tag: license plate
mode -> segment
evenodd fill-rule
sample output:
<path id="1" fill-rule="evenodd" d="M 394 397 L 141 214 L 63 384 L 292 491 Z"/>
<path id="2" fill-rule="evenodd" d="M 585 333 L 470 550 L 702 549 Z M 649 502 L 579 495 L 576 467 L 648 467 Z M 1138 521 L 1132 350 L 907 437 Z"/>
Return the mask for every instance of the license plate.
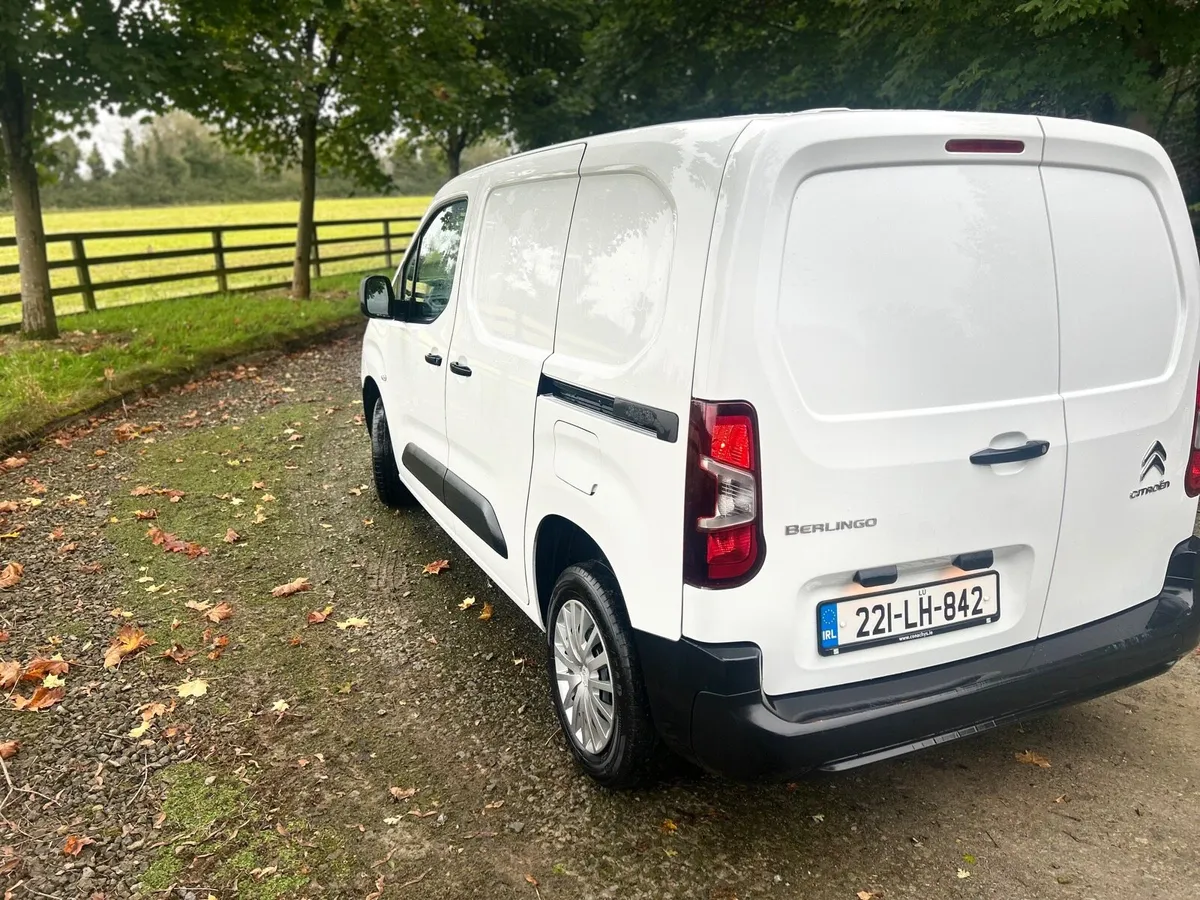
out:
<path id="1" fill-rule="evenodd" d="M 999 574 L 993 571 L 924 585 L 889 590 L 821 603 L 817 608 L 819 654 L 826 656 L 893 643 L 920 639 L 941 633 L 994 622 L 999 619 Z"/>

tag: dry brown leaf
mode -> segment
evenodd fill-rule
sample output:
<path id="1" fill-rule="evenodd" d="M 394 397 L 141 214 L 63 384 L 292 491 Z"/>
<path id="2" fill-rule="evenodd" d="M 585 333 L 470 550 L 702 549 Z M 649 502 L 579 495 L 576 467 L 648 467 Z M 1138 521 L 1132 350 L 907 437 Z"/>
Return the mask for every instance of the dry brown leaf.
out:
<path id="1" fill-rule="evenodd" d="M 59 554 L 63 555 L 75 552 L 78 548 L 78 542 L 68 542 L 70 543 L 65 543 L 58 548 Z"/>
<path id="2" fill-rule="evenodd" d="M 328 605 L 322 610 L 318 610 L 310 611 L 307 615 L 307 625 L 323 623 L 333 612 L 333 605 Z"/>
<path id="3" fill-rule="evenodd" d="M 18 457 L 9 457 L 0 462 L 0 468 L 10 472 L 23 467 L 29 462 L 26 458 Z"/>
<path id="4" fill-rule="evenodd" d="M 271 592 L 274 597 L 287 597 L 299 592 L 310 590 L 312 586 L 309 582 L 307 577 L 299 577 L 290 582 L 276 586 Z"/>
<path id="5" fill-rule="evenodd" d="M 668 818 L 663 820 L 660 826 L 660 830 L 665 834 L 670 834 L 676 832 L 678 828 L 677 824 L 673 820 Z"/>
<path id="6" fill-rule="evenodd" d="M 15 693 L 12 697 L 15 708 L 19 710 L 28 709 L 34 711 L 45 709 L 62 700 L 65 695 L 65 690 L 61 687 L 49 689 L 42 686 L 35 689 L 34 693 L 28 698 Z"/>
<path id="7" fill-rule="evenodd" d="M 230 527 L 222 540 L 226 543 L 232 544 L 241 540 L 240 534 Z"/>
<path id="8" fill-rule="evenodd" d="M 11 740 L 0 742 L 0 759 L 6 760 L 11 758 L 20 750 L 20 742 L 17 740 Z"/>
<path id="9" fill-rule="evenodd" d="M 203 696 L 207 693 L 208 683 L 201 679 L 192 679 L 184 682 L 177 687 L 177 692 L 180 697 L 199 697 Z"/>
<path id="10" fill-rule="evenodd" d="M 2 500 L 0 503 L 0 514 L 17 512 L 21 506 L 16 501 L 6 500 Z"/>
<path id="11" fill-rule="evenodd" d="M 103 565 L 99 563 L 93 562 L 91 563 L 82 564 L 77 568 L 81 573 L 88 574 L 97 574 L 103 570 Z"/>
<path id="12" fill-rule="evenodd" d="M 485 601 L 483 608 L 478 617 L 480 620 L 489 621 L 493 615 L 493 607 L 491 603 L 487 601 Z"/>
<path id="13" fill-rule="evenodd" d="M 4 630 L 0 630 L 0 643 L 5 643 L 9 641 L 10 635 L 8 631 Z"/>
<path id="14" fill-rule="evenodd" d="M 359 617 L 351 617 L 346 620 L 335 623 L 337 628 L 344 631 L 350 628 L 361 628 L 366 626 L 370 623 L 367 619 Z"/>
<path id="15" fill-rule="evenodd" d="M 1037 752 L 1027 750 L 1019 753 L 1015 754 L 1015 758 L 1018 762 L 1043 768 L 1050 768 L 1051 764 L 1050 760 Z"/>
<path id="16" fill-rule="evenodd" d="M 9 562 L 0 572 L 0 589 L 5 589 L 13 587 L 20 582 L 23 571 L 23 564 L 15 562 Z"/>
<path id="17" fill-rule="evenodd" d="M 232 606 L 226 602 L 222 602 L 206 613 L 205 618 L 214 623 L 218 623 L 226 620 L 232 617 L 234 611 Z"/>
<path id="18" fill-rule="evenodd" d="M 393 799 L 399 801 L 408 799 L 412 797 L 420 790 L 416 787 L 402 788 L 394 786 L 389 788 L 389 793 Z"/>
<path id="19" fill-rule="evenodd" d="M 186 649 L 178 643 L 174 643 L 170 649 L 162 653 L 161 657 L 171 659 L 180 664 L 184 663 L 199 651 Z"/>
<path id="20" fill-rule="evenodd" d="M 85 847 L 94 843 L 94 840 L 88 837 L 82 837 L 74 835 L 67 836 L 63 849 L 63 854 L 70 856 L 78 856 Z"/>
<path id="21" fill-rule="evenodd" d="M 525 874 L 525 881 L 536 888 L 539 886 L 539 881 L 531 874 Z"/>
<path id="22" fill-rule="evenodd" d="M 257 490 L 261 490 L 265 489 L 266 485 L 264 481 L 259 481 L 257 480 L 252 482 L 252 489 Z"/>
<path id="23" fill-rule="evenodd" d="M 856 895 L 859 900 L 878 900 L 883 897 L 883 894 L 879 892 L 862 890 L 863 891 L 858 891 Z"/>
<path id="24" fill-rule="evenodd" d="M 164 716 L 170 711 L 164 702 L 158 701 L 153 701 L 143 705 L 140 711 L 142 719 L 147 722 L 158 716 Z M 171 709 L 175 708 L 173 700 Z"/>
<path id="25" fill-rule="evenodd" d="M 16 685 L 20 678 L 21 672 L 21 664 L 19 660 L 12 660 L 10 661 L 0 661 L 0 689 L 7 690 Z"/>
<path id="26" fill-rule="evenodd" d="M 158 511 L 154 508 L 143 510 L 135 510 L 134 513 L 135 520 L 140 521 L 158 519 Z"/>
<path id="27" fill-rule="evenodd" d="M 156 643 L 152 638 L 148 637 L 142 629 L 132 624 L 123 625 L 114 637 L 104 657 L 104 668 L 114 668 L 126 657 Z"/>
<path id="28" fill-rule="evenodd" d="M 146 534 L 156 546 L 161 546 L 165 552 L 172 552 L 183 553 L 192 559 L 204 555 L 209 555 L 209 551 L 198 543 L 184 541 L 174 534 L 163 531 L 156 526 L 152 526 Z"/>
<path id="29" fill-rule="evenodd" d="M 32 494 L 43 494 L 47 493 L 47 486 L 35 477 L 29 476 L 24 478 L 24 483 L 28 491 Z"/>
<path id="30" fill-rule="evenodd" d="M 210 651 L 207 655 L 208 659 L 215 661 L 220 658 L 230 641 L 229 635 L 218 635 L 213 641 L 210 647 Z"/>
<path id="31" fill-rule="evenodd" d="M 53 658 L 38 657 L 33 659 L 26 668 L 20 680 L 40 682 L 48 675 L 62 676 L 69 672 L 69 663 L 62 659 L 60 654 Z"/>
<path id="32" fill-rule="evenodd" d="M 475 604 L 476 600 L 475 596 L 468 596 L 457 605 L 460 610 L 466 610 Z"/>
<path id="33" fill-rule="evenodd" d="M 211 603 L 206 601 L 190 600 L 184 604 L 188 608 L 200 612 L 204 612 L 208 610 L 212 607 Z"/>
<path id="34" fill-rule="evenodd" d="M 146 485 L 140 485 L 135 487 L 130 491 L 130 495 L 134 497 L 149 496 L 155 493 L 154 489 Z"/>
<path id="35" fill-rule="evenodd" d="M 449 568 L 450 564 L 449 560 L 442 559 L 424 565 L 423 569 L 423 573 L 429 575 L 437 575 L 442 571 Z"/>

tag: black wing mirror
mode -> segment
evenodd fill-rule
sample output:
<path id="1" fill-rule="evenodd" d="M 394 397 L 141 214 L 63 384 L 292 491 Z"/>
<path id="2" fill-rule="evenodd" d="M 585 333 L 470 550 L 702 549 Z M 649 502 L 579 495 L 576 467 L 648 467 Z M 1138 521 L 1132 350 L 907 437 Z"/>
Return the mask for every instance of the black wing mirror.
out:
<path id="1" fill-rule="evenodd" d="M 364 277 L 361 282 L 359 291 L 360 309 L 363 315 L 370 318 L 386 318 L 391 317 L 395 302 L 395 295 L 389 276 L 376 274 Z"/>

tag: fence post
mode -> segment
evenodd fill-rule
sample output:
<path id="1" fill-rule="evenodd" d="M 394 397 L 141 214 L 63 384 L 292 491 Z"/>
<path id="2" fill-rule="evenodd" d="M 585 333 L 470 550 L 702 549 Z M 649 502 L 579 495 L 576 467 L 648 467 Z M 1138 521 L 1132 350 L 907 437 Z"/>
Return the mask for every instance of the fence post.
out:
<path id="1" fill-rule="evenodd" d="M 222 235 L 222 231 L 219 227 L 212 230 L 212 241 L 216 273 L 217 288 L 220 293 L 228 293 L 229 289 Z"/>
<path id="2" fill-rule="evenodd" d="M 314 222 L 312 236 L 312 259 L 315 271 L 315 277 L 321 278 L 321 262 L 319 250 L 319 236 L 317 224 Z"/>
<path id="3" fill-rule="evenodd" d="M 392 246 L 389 220 L 383 219 L 383 232 L 385 248 L 385 253 L 386 265 L 389 270 L 394 268 Z"/>
<path id="4" fill-rule="evenodd" d="M 71 240 L 73 251 L 73 259 L 85 311 L 96 311 L 97 307 L 84 247 L 84 242 L 82 238 L 76 237 Z"/>

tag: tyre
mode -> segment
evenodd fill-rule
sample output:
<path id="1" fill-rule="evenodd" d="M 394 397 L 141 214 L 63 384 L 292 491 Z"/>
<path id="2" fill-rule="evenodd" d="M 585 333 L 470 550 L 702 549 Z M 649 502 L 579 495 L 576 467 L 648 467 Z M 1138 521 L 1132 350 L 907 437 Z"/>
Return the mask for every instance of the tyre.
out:
<path id="1" fill-rule="evenodd" d="M 397 508 L 413 505 L 416 500 L 400 479 L 382 400 L 377 398 L 372 413 L 370 430 L 374 484 L 378 498 L 386 507 Z"/>
<path id="2" fill-rule="evenodd" d="M 658 738 L 652 722 L 641 671 L 617 581 L 608 566 L 594 560 L 566 568 L 557 580 L 550 601 L 547 620 L 547 665 L 553 703 L 569 746 L 580 767 L 601 784 L 612 789 L 638 785 L 647 777 L 655 760 Z"/>

